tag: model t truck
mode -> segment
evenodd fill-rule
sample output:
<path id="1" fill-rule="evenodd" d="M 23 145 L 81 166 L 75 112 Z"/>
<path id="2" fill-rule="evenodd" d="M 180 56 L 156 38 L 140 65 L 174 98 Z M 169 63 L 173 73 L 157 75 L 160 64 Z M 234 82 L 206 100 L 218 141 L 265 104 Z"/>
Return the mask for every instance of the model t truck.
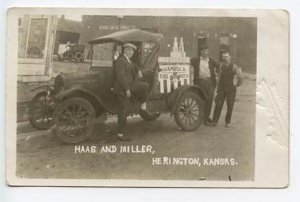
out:
<path id="1" fill-rule="evenodd" d="M 131 43 L 137 46 L 138 48 L 134 55 L 132 60 L 140 66 L 143 74 L 143 80 L 149 83 L 150 89 L 149 98 L 147 104 L 147 111 L 140 111 L 140 105 L 133 97 L 128 110 L 128 114 L 138 114 L 147 121 L 156 120 L 161 113 L 169 112 L 174 115 L 175 121 L 179 128 L 185 131 L 195 130 L 203 122 L 203 103 L 207 97 L 199 86 L 189 85 L 182 85 L 178 87 L 170 92 L 160 92 L 161 87 L 158 76 L 161 70 L 158 61 L 158 54 L 160 43 L 163 37 L 161 34 L 157 34 L 135 29 L 135 30 L 122 31 L 113 33 L 109 35 L 100 37 L 90 41 L 92 53 L 92 57 L 91 66 L 89 72 L 84 74 L 60 74 L 55 77 L 54 82 L 54 86 L 46 86 L 46 90 L 38 94 L 33 100 L 29 108 L 30 118 L 30 122 L 36 127 L 43 129 L 51 127 L 59 139 L 66 143 L 77 143 L 82 141 L 89 137 L 92 133 L 94 128 L 96 118 L 104 113 L 116 114 L 118 105 L 115 93 L 113 87 L 115 76 L 114 64 L 117 58 L 123 51 L 122 44 L 127 43 Z"/>

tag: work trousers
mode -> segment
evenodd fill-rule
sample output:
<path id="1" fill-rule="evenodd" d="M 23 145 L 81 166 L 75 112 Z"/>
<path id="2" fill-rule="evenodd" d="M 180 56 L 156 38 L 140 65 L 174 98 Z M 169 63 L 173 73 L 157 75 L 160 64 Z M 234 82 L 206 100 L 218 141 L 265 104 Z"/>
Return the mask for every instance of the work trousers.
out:
<path id="1" fill-rule="evenodd" d="M 117 100 L 118 98 L 118 133 L 124 134 L 126 133 L 127 117 L 127 112 L 130 102 L 130 100 L 132 97 L 141 103 L 146 102 L 149 91 L 149 84 L 145 82 L 141 81 L 136 81 L 130 85 L 131 97 L 129 98 L 123 95 L 118 95 Z"/>
<path id="2" fill-rule="evenodd" d="M 205 103 L 204 104 L 204 122 L 206 122 L 206 124 L 209 120 L 209 118 L 211 111 L 212 104 L 214 96 L 214 92 L 215 88 L 212 83 L 211 79 L 210 78 L 208 79 L 200 79 L 196 81 L 196 84 L 201 87 L 201 88 L 205 93 L 207 95 L 207 99 Z"/>
<path id="3" fill-rule="evenodd" d="M 225 120 L 225 121 L 228 125 L 231 121 L 232 113 L 234 105 L 236 94 L 236 89 L 234 86 L 233 88 L 227 89 L 218 89 L 216 98 L 215 99 L 215 107 L 213 117 L 213 122 L 217 123 L 219 120 L 219 119 L 224 102 L 226 99 L 227 109 L 226 115 Z"/>

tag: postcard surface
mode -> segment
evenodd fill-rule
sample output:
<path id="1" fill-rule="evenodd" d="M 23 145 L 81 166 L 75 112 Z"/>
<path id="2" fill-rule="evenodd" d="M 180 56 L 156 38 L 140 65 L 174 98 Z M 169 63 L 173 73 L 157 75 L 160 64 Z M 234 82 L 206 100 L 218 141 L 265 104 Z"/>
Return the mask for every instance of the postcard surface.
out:
<path id="1" fill-rule="evenodd" d="M 7 124 L 6 170 L 8 186 L 105 186 L 128 187 L 252 187 L 281 188 L 288 186 L 289 176 L 289 14 L 283 10 L 181 9 L 105 9 L 87 8 L 83 9 L 29 8 L 13 8 L 8 11 L 7 24 Z"/>

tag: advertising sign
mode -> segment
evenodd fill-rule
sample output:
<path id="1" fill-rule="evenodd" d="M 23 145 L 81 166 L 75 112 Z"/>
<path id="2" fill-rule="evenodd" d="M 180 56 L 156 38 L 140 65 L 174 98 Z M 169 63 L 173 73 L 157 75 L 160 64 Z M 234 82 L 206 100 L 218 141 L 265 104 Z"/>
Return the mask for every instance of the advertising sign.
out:
<path id="1" fill-rule="evenodd" d="M 164 65 L 160 65 L 159 79 L 160 85 L 160 92 L 163 93 L 169 93 L 173 91 L 175 89 L 182 85 L 190 84 L 190 65 L 188 64 L 162 64 Z"/>

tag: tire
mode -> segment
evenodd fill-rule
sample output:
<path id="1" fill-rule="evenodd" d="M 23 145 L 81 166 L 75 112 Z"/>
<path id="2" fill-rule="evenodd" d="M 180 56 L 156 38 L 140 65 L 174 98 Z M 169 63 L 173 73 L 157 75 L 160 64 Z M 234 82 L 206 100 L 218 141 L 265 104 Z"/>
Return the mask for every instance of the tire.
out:
<path id="1" fill-rule="evenodd" d="M 65 143 L 69 144 L 73 144 L 81 142 L 85 140 L 90 137 L 94 129 L 94 124 L 96 116 L 95 110 L 92 104 L 88 100 L 81 98 L 78 97 L 74 98 L 70 98 L 64 101 L 58 106 L 54 112 L 54 125 L 55 123 L 54 132 L 57 137 Z"/>
<path id="2" fill-rule="evenodd" d="M 146 121 L 153 121 L 157 119 L 161 114 L 159 113 L 153 113 L 142 110 L 141 109 L 139 115 Z"/>
<path id="3" fill-rule="evenodd" d="M 29 105 L 28 109 L 29 115 L 29 121 L 33 127 L 44 130 L 48 129 L 52 127 L 54 123 L 53 120 L 53 109 L 51 108 L 52 98 L 47 96 L 47 92 L 43 91 L 43 92 L 38 93 L 32 100 Z"/>
<path id="4" fill-rule="evenodd" d="M 185 92 L 179 99 L 177 103 L 176 103 L 174 116 L 176 124 L 183 130 L 186 131 L 191 131 L 196 129 L 202 124 L 204 117 L 204 113 L 203 102 L 201 98 L 195 93 L 191 92 Z"/>
<path id="5" fill-rule="evenodd" d="M 82 61 L 83 55 L 81 52 L 76 52 L 74 57 L 76 61 L 77 62 L 78 62 Z"/>

